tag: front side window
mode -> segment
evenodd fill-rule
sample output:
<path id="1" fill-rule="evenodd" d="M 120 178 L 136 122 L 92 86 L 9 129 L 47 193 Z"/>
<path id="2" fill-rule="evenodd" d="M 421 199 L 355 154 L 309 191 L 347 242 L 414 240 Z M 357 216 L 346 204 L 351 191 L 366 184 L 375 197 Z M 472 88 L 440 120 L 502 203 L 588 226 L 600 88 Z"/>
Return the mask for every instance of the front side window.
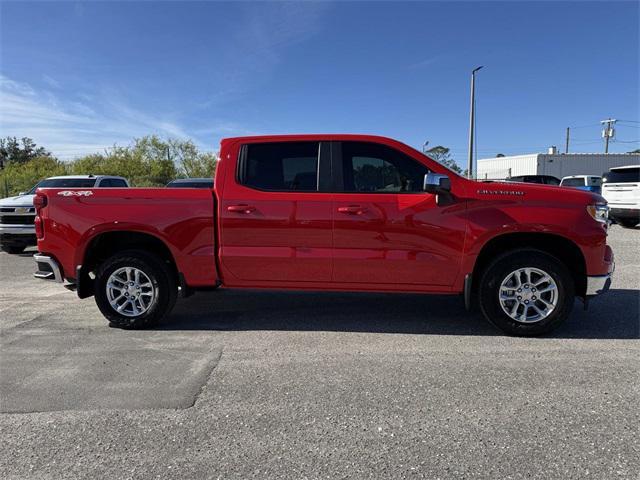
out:
<path id="1" fill-rule="evenodd" d="M 428 168 L 410 157 L 390 147 L 384 145 L 364 142 L 342 142 L 342 148 L 344 191 L 349 192 L 376 193 L 414 193 L 423 191 L 424 176 L 429 172 Z"/>
<path id="2" fill-rule="evenodd" d="M 253 144 L 247 145 L 241 164 L 240 177 L 240 183 L 260 190 L 281 191 L 318 191 L 319 142 L 283 142 L 279 143 Z"/>

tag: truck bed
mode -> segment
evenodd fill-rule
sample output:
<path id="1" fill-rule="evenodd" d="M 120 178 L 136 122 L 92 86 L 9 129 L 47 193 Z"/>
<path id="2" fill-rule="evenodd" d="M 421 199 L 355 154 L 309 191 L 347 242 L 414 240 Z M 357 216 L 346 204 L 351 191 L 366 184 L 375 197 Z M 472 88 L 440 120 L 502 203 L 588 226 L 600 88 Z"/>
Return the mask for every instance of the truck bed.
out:
<path id="1" fill-rule="evenodd" d="M 194 287 L 215 285 L 218 279 L 216 272 L 215 249 L 214 191 L 205 189 L 161 188 L 98 188 L 94 189 L 41 189 L 47 198 L 47 206 L 40 211 L 46 243 L 52 252 L 40 252 L 45 254 L 55 252 L 55 257 L 61 265 L 63 278 L 75 278 L 75 266 L 80 265 L 88 247 L 105 232 L 136 232 L 153 236 L 162 241 L 169 249 L 175 261 L 178 271 L 183 274 L 187 284 Z"/>

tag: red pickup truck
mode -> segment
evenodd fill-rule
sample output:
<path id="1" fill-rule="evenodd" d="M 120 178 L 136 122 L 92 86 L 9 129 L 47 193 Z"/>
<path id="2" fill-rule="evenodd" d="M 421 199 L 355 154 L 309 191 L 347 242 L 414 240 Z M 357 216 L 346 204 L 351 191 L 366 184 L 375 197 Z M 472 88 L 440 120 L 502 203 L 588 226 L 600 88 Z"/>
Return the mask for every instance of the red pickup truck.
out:
<path id="1" fill-rule="evenodd" d="M 478 306 L 487 320 L 511 335 L 536 335 L 550 331 L 568 317 L 576 296 L 585 300 L 608 289 L 614 267 L 613 252 L 607 244 L 608 209 L 602 197 L 589 192 L 544 185 L 473 181 L 463 178 L 407 145 L 384 137 L 360 135 L 286 135 L 223 139 L 213 189 L 136 188 L 132 189 L 39 189 L 36 196 L 38 249 L 36 277 L 70 283 L 81 299 L 93 295 L 99 308 L 112 325 L 127 328 L 150 327 L 171 311 L 178 295 L 187 296 L 197 290 L 218 288 L 285 289 L 462 294 L 467 308 Z"/>

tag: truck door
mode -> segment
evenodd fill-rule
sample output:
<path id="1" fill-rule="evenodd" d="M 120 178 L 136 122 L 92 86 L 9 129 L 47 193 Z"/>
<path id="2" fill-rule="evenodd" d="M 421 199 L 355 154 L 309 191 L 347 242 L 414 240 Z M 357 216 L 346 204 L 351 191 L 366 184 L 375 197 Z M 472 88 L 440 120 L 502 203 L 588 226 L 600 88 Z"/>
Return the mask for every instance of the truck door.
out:
<path id="1" fill-rule="evenodd" d="M 465 231 L 464 204 L 454 201 L 447 205 L 436 205 L 436 195 L 423 192 L 424 175 L 429 171 L 425 164 L 396 149 L 379 143 L 345 141 L 334 144 L 333 167 L 336 190 L 343 192 L 334 194 L 333 212 L 334 220 L 334 282 L 376 285 L 415 286 L 451 286 L 459 271 Z"/>
<path id="2" fill-rule="evenodd" d="M 315 141 L 248 143 L 240 147 L 236 171 L 227 171 L 220 209 L 221 264 L 226 274 L 225 282 L 229 285 L 258 282 L 327 282 L 331 280 L 332 212 L 331 194 L 323 191 L 329 179 L 330 159 L 329 144 Z"/>

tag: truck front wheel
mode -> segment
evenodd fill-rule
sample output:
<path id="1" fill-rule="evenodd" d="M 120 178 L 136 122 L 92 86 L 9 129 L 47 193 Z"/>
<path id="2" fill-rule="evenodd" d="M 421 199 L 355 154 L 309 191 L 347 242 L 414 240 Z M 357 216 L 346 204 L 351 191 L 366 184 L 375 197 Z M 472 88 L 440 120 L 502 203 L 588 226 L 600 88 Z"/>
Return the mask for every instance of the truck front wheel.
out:
<path id="1" fill-rule="evenodd" d="M 542 251 L 533 249 L 518 249 L 504 254 L 497 258 L 486 268 L 481 276 L 478 292 L 481 311 L 487 320 L 508 334 L 519 336 L 534 336 L 550 332 L 567 319 L 574 305 L 574 281 L 567 267 L 558 259 Z"/>
<path id="2" fill-rule="evenodd" d="M 96 272 L 95 287 L 95 298 L 97 306 L 112 326 L 130 329 L 137 329 L 153 326 L 172 310 L 177 296 L 177 282 L 168 265 L 156 256 L 137 250 L 129 250 L 117 254 L 111 257 L 102 264 Z"/>

